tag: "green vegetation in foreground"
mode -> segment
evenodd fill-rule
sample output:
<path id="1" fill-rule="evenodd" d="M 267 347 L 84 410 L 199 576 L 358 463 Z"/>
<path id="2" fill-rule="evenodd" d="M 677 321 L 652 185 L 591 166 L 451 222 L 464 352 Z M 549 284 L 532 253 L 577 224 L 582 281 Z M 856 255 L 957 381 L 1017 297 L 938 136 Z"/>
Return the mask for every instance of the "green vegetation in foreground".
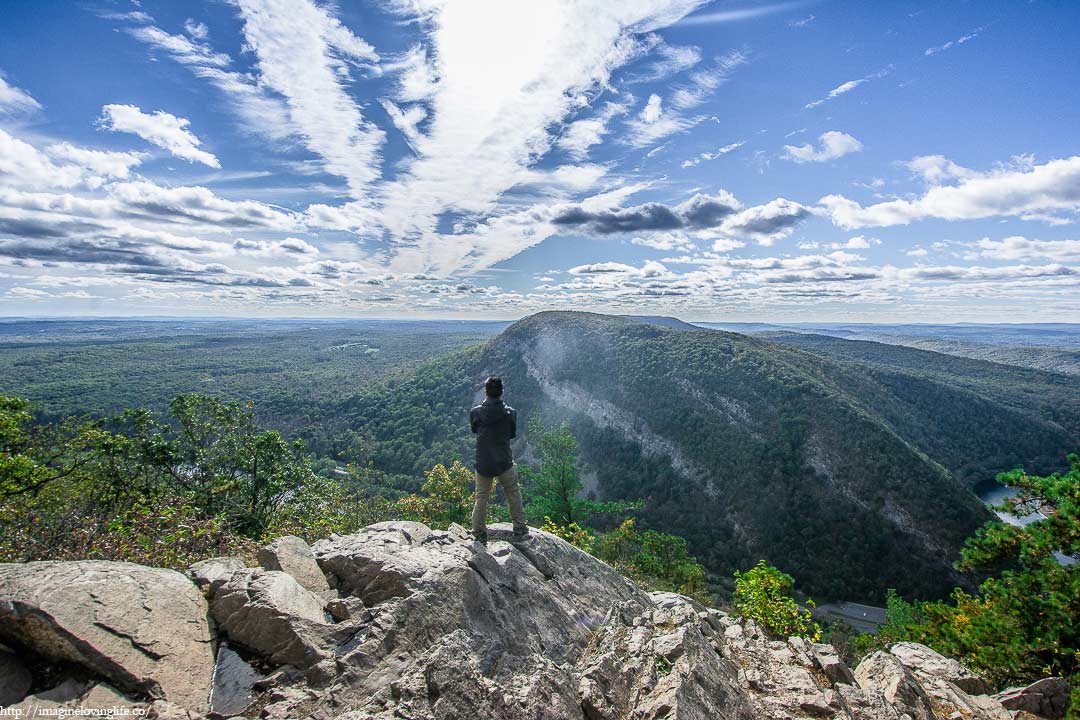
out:
<path id="1" fill-rule="evenodd" d="M 997 481 L 1020 491 L 997 509 L 1016 517 L 1024 517 L 1039 509 L 1044 516 L 1025 525 L 989 522 L 967 541 L 957 566 L 961 570 L 993 573 L 972 595 L 957 588 L 950 601 L 908 602 L 891 595 L 887 623 L 874 638 L 862 637 L 858 643 L 865 650 L 903 640 L 920 642 L 957 659 L 998 686 L 1024 684 L 1043 676 L 1061 676 L 1071 679 L 1073 694 L 1069 718 L 1080 718 L 1080 563 L 1063 561 L 1061 557 L 1080 558 L 1080 458 L 1074 454 L 1068 457 L 1069 471 L 1045 476 L 1030 475 L 1021 470 L 1000 474 Z"/>

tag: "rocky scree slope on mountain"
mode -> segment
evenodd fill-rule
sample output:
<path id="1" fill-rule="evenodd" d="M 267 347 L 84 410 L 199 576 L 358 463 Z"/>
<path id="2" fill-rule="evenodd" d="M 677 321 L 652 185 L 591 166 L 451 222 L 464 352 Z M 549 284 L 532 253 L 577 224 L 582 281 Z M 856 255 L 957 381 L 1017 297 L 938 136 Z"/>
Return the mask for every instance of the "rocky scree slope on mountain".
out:
<path id="1" fill-rule="evenodd" d="M 540 720 L 840 718 L 969 718 L 1011 720 L 1012 716 L 979 677 L 923 646 L 904 643 L 869 657 L 853 670 L 840 661 L 832 647 L 798 638 L 771 642 L 756 625 L 671 593 L 646 593 L 608 566 L 554 536 L 538 531 L 525 543 L 509 544 L 510 527 L 494 526 L 487 548 L 472 542 L 460 525 L 441 532 L 413 522 L 375 524 L 356 534 L 322 540 L 310 548 L 297 537 L 280 540 L 261 554 L 263 565 L 285 569 L 247 568 L 234 557 L 199 562 L 187 574 L 112 562 L 42 562 L 0 565 L 0 664 L 5 669 L 0 699 L 27 713 L 75 707 L 146 707 L 151 718 L 237 717 L 366 719 L 471 717 Z M 1010 700 L 1045 709 L 1049 717 L 1061 710 L 1044 687 L 1037 697 L 1017 689 Z"/>

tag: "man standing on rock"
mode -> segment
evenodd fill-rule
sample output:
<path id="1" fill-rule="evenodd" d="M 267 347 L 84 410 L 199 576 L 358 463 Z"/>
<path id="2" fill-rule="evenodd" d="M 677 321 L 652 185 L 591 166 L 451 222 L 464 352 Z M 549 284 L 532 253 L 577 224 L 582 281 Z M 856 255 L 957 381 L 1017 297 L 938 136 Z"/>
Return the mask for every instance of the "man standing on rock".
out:
<path id="1" fill-rule="evenodd" d="M 502 401 L 503 385 L 501 377 L 491 376 L 484 383 L 486 398 L 483 403 L 472 408 L 470 415 L 471 432 L 477 435 L 475 461 L 476 474 L 475 503 L 472 518 L 474 538 L 481 543 L 487 543 L 486 519 L 488 502 L 496 479 L 503 488 L 514 526 L 512 542 L 523 540 L 528 537 L 529 533 L 518 483 L 518 476 L 509 441 L 516 436 L 516 411 Z"/>

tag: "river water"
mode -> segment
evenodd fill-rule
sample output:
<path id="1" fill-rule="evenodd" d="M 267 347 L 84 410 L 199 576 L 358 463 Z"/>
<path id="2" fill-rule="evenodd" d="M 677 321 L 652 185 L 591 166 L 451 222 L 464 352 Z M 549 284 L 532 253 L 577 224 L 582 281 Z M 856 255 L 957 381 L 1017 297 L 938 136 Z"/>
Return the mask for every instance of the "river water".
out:
<path id="1" fill-rule="evenodd" d="M 999 485 L 988 489 L 980 494 L 980 498 L 988 506 L 999 505 L 1007 499 L 1017 495 L 1018 489 Z M 1001 512 L 995 512 L 1001 520 L 1011 525 L 1023 527 L 1044 517 L 1040 512 L 1035 511 L 1025 516 L 1018 517 Z M 1055 556 L 1062 564 L 1067 565 L 1075 564 L 1077 559 L 1055 551 Z"/>

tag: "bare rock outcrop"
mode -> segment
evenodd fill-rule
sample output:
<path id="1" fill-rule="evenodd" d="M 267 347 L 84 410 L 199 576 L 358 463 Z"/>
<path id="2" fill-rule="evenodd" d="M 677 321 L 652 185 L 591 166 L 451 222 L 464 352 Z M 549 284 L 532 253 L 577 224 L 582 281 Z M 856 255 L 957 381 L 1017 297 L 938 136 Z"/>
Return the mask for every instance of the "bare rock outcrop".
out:
<path id="1" fill-rule="evenodd" d="M 320 630 L 328 624 L 323 600 L 302 586 L 290 575 L 284 572 L 251 568 L 237 571 L 211 592 L 210 611 L 219 631 L 231 641 L 267 658 L 271 662 L 278 665 L 290 664 L 301 667 L 310 667 L 327 657 L 321 642 Z"/>
<path id="2" fill-rule="evenodd" d="M 81 665 L 124 691 L 171 701 L 195 711 L 205 711 L 214 661 L 205 599 L 196 587 L 180 573 L 128 563 L 98 561 L 10 563 L 0 564 L 0 641 L 58 661 L 67 661 Z"/>
<path id="3" fill-rule="evenodd" d="M 388 522 L 315 543 L 309 552 L 331 592 L 313 591 L 295 576 L 300 574 L 321 588 L 301 546 L 289 540 L 268 550 L 284 570 L 239 567 L 228 559 L 208 562 L 189 573 L 206 591 L 218 639 L 211 712 L 216 719 L 232 715 L 287 720 L 438 720 L 473 716 L 498 720 L 789 720 L 818 718 L 840 720 L 1013 720 L 1003 701 L 1028 712 L 1055 712 L 1069 689 L 1046 683 L 994 698 L 982 678 L 924 646 L 905 642 L 868 656 L 852 671 L 831 646 L 801 638 L 771 639 L 755 624 L 672 593 L 647 593 L 602 562 L 548 533 L 534 530 L 530 539 L 512 544 L 509 525 L 493 526 L 486 546 L 473 542 L 459 525 L 442 532 L 413 522 Z M 138 665 L 146 651 L 179 661 L 161 633 L 177 631 L 178 608 L 157 598 L 147 586 L 151 576 L 167 586 L 170 600 L 191 597 L 192 611 L 182 616 L 205 633 L 206 607 L 194 583 L 181 575 L 118 563 L 41 563 L 0 568 L 0 639 L 61 660 L 75 660 L 100 677 L 96 682 L 78 678 L 30 700 L 68 707 L 91 697 L 143 704 L 149 716 L 181 720 L 204 716 L 211 664 L 203 657 L 201 686 L 182 703 L 179 693 L 154 690 L 173 681 L 167 674 L 150 683 L 152 667 Z M 71 587 L 59 608 L 43 589 Z M 198 646 L 209 653 L 209 637 Z"/>
<path id="4" fill-rule="evenodd" d="M 1052 720 L 1063 717 L 1069 704 L 1070 694 L 1070 685 L 1065 679 L 1058 677 L 1048 677 L 1026 686 L 1009 688 L 994 696 L 1007 709 L 1019 712 L 1025 712 Z"/>
<path id="5" fill-rule="evenodd" d="M 187 570 L 187 576 L 200 588 L 208 588 L 212 591 L 227 581 L 235 572 L 245 569 L 245 563 L 238 557 L 217 557 L 198 562 L 190 566 Z"/>
<path id="6" fill-rule="evenodd" d="M 257 557 L 260 565 L 267 570 L 282 571 L 292 576 L 302 587 L 322 597 L 327 597 L 330 590 L 326 577 L 320 568 L 308 544 L 301 538 L 289 535 L 276 538 L 271 544 L 258 550 Z"/>

